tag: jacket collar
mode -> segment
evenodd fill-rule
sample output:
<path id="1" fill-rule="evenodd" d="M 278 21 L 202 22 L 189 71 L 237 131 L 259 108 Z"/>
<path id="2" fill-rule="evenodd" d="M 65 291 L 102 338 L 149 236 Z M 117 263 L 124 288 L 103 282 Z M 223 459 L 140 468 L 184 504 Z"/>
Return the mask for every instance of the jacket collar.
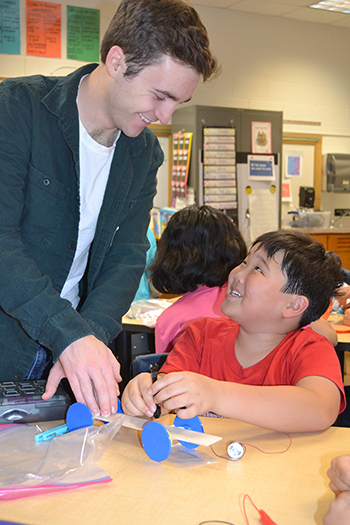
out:
<path id="1" fill-rule="evenodd" d="M 47 108 L 52 113 L 59 117 L 60 120 L 64 122 L 68 119 L 71 119 L 74 114 L 78 115 L 77 110 L 76 101 L 79 84 L 82 77 L 92 72 L 99 64 L 88 64 L 88 65 L 81 67 L 65 77 L 58 77 L 56 85 L 53 88 L 41 101 Z"/>

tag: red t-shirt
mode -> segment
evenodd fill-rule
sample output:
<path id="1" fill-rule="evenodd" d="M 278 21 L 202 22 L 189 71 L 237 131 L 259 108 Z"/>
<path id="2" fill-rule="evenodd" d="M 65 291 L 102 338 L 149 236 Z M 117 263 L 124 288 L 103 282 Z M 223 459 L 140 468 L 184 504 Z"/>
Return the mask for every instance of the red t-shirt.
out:
<path id="1" fill-rule="evenodd" d="M 161 373 L 169 373 L 177 371 L 192 371 L 219 380 L 234 382 L 243 384 L 272 386 L 281 385 L 295 385 L 303 378 L 309 376 L 320 376 L 331 380 L 337 385 L 341 393 L 341 400 L 340 413 L 345 409 L 346 403 L 340 364 L 333 346 L 326 338 L 316 333 L 310 328 L 301 329 L 288 333 L 279 345 L 259 362 L 247 368 L 243 368 L 235 357 L 235 343 L 239 328 L 238 324 L 229 319 L 219 319 L 203 318 L 189 324 L 186 331 L 177 342 L 168 357 L 166 362 L 161 369 Z"/>

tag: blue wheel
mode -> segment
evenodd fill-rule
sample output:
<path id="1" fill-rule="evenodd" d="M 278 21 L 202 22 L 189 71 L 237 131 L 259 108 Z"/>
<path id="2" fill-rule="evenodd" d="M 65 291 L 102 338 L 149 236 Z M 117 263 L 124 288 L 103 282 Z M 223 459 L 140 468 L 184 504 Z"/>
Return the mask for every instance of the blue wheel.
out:
<path id="1" fill-rule="evenodd" d="M 198 417 L 196 416 L 192 418 L 186 419 L 182 419 L 177 416 L 176 416 L 174 420 L 174 426 L 177 427 L 181 427 L 186 429 L 199 432 L 204 433 L 204 429 L 202 423 Z M 192 449 L 196 448 L 200 445 L 178 440 L 185 448 Z"/>
<path id="2" fill-rule="evenodd" d="M 145 425 L 142 431 L 141 439 L 143 447 L 147 455 L 153 460 L 159 462 L 163 461 L 169 457 L 171 451 L 172 441 L 170 434 L 167 430 L 163 425 L 156 421 L 151 421 Z"/>
<path id="3" fill-rule="evenodd" d="M 72 431 L 94 425 L 94 421 L 93 416 L 90 410 L 87 405 L 78 402 L 71 405 L 68 409 L 66 417 L 66 421 L 69 431 Z"/>

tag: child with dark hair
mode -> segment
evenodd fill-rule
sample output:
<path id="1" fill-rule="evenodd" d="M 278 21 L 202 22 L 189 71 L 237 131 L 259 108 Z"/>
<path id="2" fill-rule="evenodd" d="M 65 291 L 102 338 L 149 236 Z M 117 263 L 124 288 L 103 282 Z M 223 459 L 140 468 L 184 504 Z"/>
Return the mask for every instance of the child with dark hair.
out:
<path id="1" fill-rule="evenodd" d="M 180 210 L 172 216 L 158 243 L 156 256 L 149 268 L 153 286 L 161 293 L 186 294 L 164 311 L 157 320 L 155 331 L 155 345 L 157 353 L 169 352 L 189 321 L 203 317 L 225 317 L 220 308 L 225 295 L 228 276 L 231 270 L 243 261 L 247 253 L 245 242 L 236 225 L 225 213 L 209 206 L 199 206 L 193 205 Z"/>
<path id="2" fill-rule="evenodd" d="M 321 431 L 333 424 L 339 412 L 345 409 L 345 397 L 339 361 L 332 345 L 325 337 L 314 332 L 308 325 L 317 319 L 326 311 L 330 301 L 342 285 L 342 271 L 339 257 L 331 252 L 326 252 L 323 246 L 302 233 L 281 231 L 265 233 L 256 240 L 244 262 L 230 273 L 225 300 L 222 305 L 222 311 L 229 319 L 200 319 L 190 324 L 169 355 L 158 380 L 153 384 L 149 374 L 139 374 L 126 386 L 122 401 L 124 411 L 129 414 L 151 416 L 159 403 L 168 411 L 175 411 L 180 418 L 189 418 L 199 414 L 210 412 L 278 431 L 289 432 Z"/>

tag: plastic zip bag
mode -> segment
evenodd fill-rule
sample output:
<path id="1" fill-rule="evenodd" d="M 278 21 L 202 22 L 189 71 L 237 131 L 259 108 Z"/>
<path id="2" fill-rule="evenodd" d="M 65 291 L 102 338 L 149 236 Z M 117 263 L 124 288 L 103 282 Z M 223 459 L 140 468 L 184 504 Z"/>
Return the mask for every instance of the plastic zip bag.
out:
<path id="1" fill-rule="evenodd" d="M 144 300 L 133 301 L 128 311 L 125 316 L 142 322 L 145 326 L 151 327 L 155 326 L 156 322 L 158 318 L 163 312 L 166 309 L 174 303 L 172 301 L 165 299 L 150 299 Z"/>
<path id="2" fill-rule="evenodd" d="M 37 427 L 20 424 L 6 424 L 0 425 L 0 501 L 20 498 L 28 496 L 111 481 L 107 473 L 97 465 L 97 461 L 102 457 L 121 426 L 124 416 L 122 416 L 116 420 L 103 426 L 92 426 L 77 430 L 57 437 L 49 441 L 37 443 L 34 437 L 38 431 Z"/>

